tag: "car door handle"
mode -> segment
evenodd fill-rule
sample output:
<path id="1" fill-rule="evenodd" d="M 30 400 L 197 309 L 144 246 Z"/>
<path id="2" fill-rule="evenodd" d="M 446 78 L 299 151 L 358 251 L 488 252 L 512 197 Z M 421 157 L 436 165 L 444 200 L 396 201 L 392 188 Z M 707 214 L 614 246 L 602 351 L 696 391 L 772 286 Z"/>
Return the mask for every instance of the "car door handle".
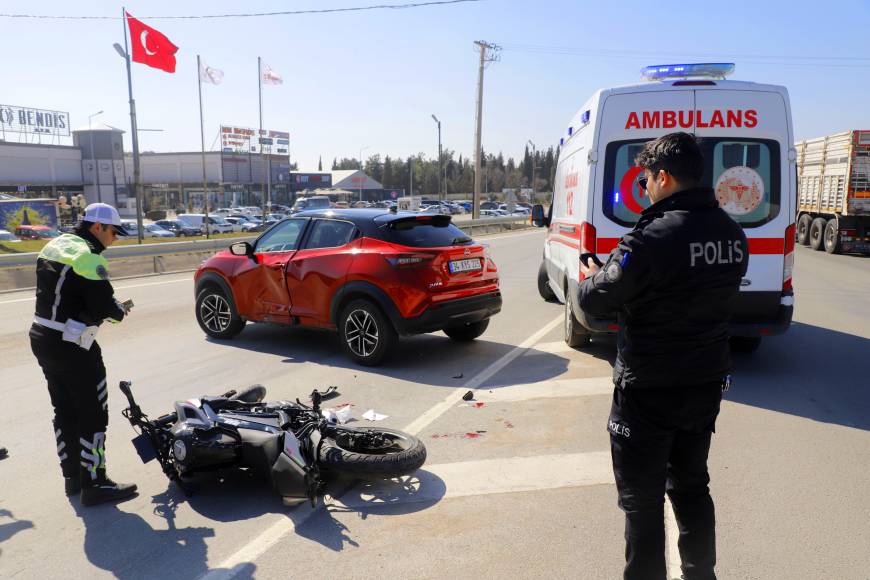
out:
<path id="1" fill-rule="evenodd" d="M 286 264 L 287 263 L 271 263 L 273 264 L 269 264 L 269 267 L 276 270 L 280 270 L 284 268 Z"/>

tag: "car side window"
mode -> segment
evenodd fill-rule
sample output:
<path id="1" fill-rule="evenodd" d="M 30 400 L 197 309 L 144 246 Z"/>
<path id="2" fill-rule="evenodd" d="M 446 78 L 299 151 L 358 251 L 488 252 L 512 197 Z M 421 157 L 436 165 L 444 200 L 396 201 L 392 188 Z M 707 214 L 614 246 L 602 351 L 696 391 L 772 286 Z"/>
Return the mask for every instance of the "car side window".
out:
<path id="1" fill-rule="evenodd" d="M 260 238 L 256 245 L 255 252 L 278 252 L 291 251 L 297 248 L 304 227 L 308 220 L 304 219 L 290 219 L 278 225 L 270 230 Z"/>
<path id="2" fill-rule="evenodd" d="M 355 230 L 355 226 L 349 222 L 326 219 L 318 219 L 313 225 L 313 230 L 306 243 L 306 249 L 337 247 L 347 244 L 353 237 Z"/>

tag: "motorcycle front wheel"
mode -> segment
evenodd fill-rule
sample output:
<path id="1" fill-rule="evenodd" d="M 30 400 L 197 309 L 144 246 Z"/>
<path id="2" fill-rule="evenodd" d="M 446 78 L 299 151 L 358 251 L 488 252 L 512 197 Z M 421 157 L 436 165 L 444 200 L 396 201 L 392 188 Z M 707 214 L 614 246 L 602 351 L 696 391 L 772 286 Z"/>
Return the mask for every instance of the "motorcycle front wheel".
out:
<path id="1" fill-rule="evenodd" d="M 426 450 L 424 444 L 416 437 L 393 429 L 362 427 L 358 428 L 336 427 L 332 432 L 324 436 L 320 449 L 319 460 L 321 468 L 326 471 L 361 479 L 389 479 L 413 473 L 422 466 L 426 458 Z"/>

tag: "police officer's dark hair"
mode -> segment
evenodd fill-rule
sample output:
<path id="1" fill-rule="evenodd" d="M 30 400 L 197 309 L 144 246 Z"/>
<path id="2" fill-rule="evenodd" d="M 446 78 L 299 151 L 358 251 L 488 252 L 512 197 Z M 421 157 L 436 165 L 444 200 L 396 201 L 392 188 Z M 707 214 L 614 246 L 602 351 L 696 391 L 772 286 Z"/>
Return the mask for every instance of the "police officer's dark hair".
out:
<path id="1" fill-rule="evenodd" d="M 98 222 L 93 222 L 82 220 L 76 226 L 73 233 L 80 234 L 84 232 L 88 232 L 93 224 Z M 106 229 L 107 225 L 101 224 L 102 228 Z"/>
<path id="2" fill-rule="evenodd" d="M 689 187 L 697 185 L 703 174 L 704 160 L 697 140 L 693 135 L 683 132 L 675 132 L 646 143 L 641 151 L 635 158 L 635 164 L 654 173 L 663 170 L 670 174 L 680 183 Z"/>

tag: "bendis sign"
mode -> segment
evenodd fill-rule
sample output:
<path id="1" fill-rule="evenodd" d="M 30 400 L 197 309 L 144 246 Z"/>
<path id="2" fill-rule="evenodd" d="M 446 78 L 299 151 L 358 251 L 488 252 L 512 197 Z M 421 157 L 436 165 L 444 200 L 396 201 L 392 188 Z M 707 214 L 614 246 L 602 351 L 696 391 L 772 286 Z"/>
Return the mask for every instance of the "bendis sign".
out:
<path id="1" fill-rule="evenodd" d="M 5 132 L 24 133 L 34 133 L 61 136 L 70 136 L 69 114 L 65 112 L 46 110 L 8 105 L 0 105 L 0 129 Z"/>
<path id="2" fill-rule="evenodd" d="M 758 123 L 758 113 L 755 109 L 739 110 L 717 110 L 712 111 L 696 110 L 684 110 L 676 111 L 672 110 L 656 111 L 630 112 L 626 122 L 625 129 L 665 129 L 682 128 L 686 129 L 695 128 L 755 128 Z"/>

